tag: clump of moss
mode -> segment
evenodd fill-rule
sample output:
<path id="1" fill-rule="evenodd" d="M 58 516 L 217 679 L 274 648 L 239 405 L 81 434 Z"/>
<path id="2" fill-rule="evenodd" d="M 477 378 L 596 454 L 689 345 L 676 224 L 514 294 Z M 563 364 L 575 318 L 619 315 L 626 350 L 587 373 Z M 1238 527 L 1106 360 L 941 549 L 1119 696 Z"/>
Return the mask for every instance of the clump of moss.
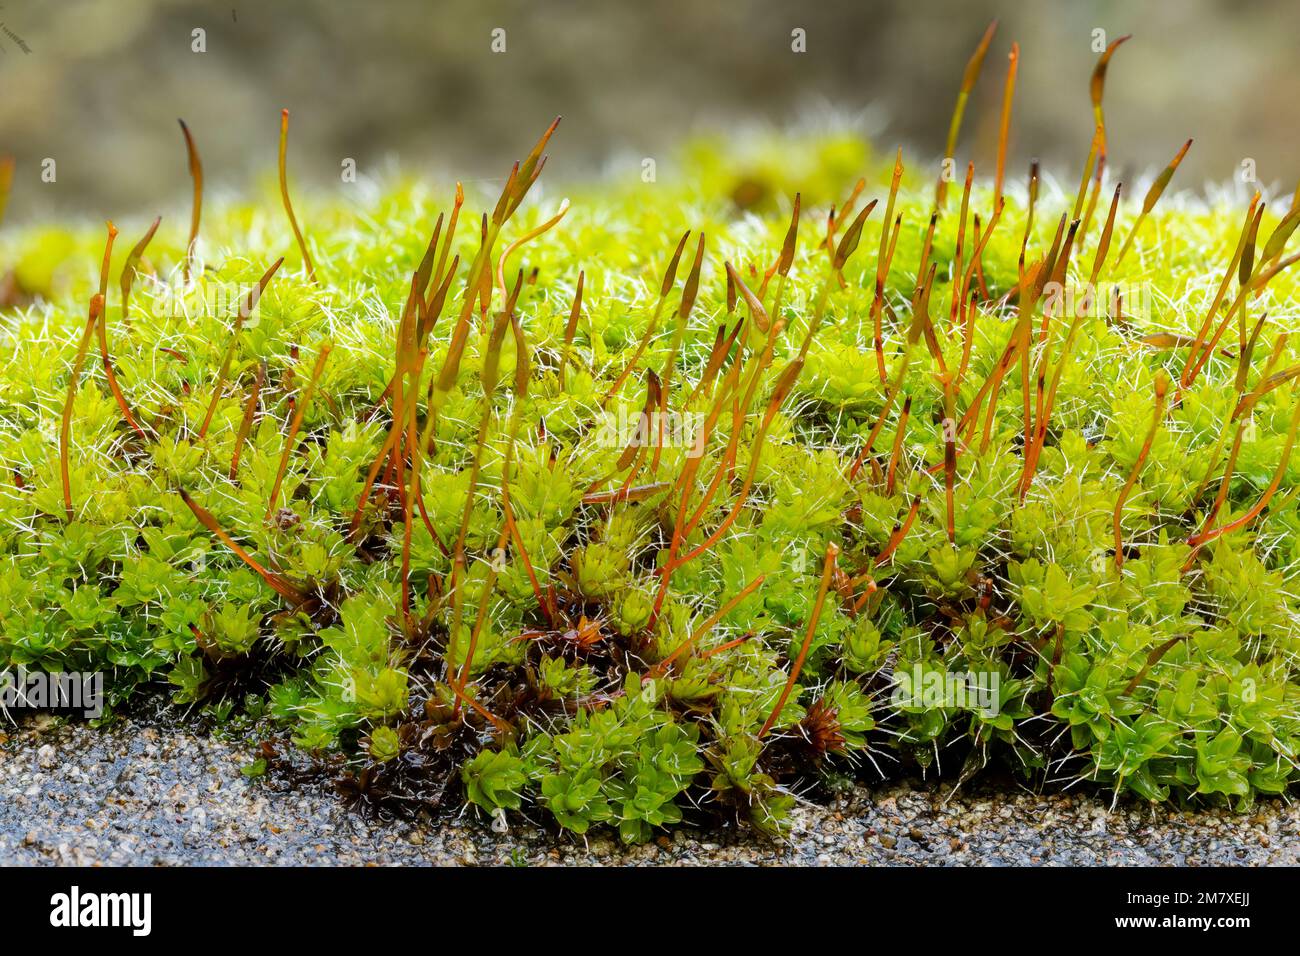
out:
<path id="1" fill-rule="evenodd" d="M 1018 49 L 1008 69 L 996 179 L 988 186 L 947 162 L 938 183 L 846 140 L 803 149 L 797 177 L 760 154 L 737 166 L 701 147 L 685 180 L 626 187 L 605 183 L 557 207 L 531 196 L 554 124 L 477 217 L 461 191 L 398 183 L 355 201 L 290 203 L 282 117 L 280 202 L 204 211 L 198 147 L 185 129 L 196 194 L 189 229 L 151 227 L 127 253 L 91 230 L 35 227 L 4 238 L 4 388 L 0 395 L 0 666 L 107 672 L 115 704 L 161 682 L 179 703 L 269 715 L 303 751 L 348 764 L 347 789 L 369 799 L 423 807 L 468 802 L 495 816 L 537 803 L 570 831 L 606 824 L 636 842 L 696 811 L 780 831 L 797 794 L 894 767 L 972 772 L 995 760 L 1038 783 L 1085 779 L 1141 798 L 1251 801 L 1293 783 L 1300 722 L 1297 640 L 1297 354 L 1287 337 L 1294 283 L 1285 249 L 1300 208 L 1158 207 L 1186 146 L 1137 204 L 1105 182 L 1104 74 L 1117 42 L 1100 60 L 1092 85 L 1097 131 L 1075 195 L 1004 188 L 1004 160 Z M 966 70 L 948 152 L 992 39 L 990 30 Z M 772 208 L 740 210 L 734 196 L 758 181 Z"/>

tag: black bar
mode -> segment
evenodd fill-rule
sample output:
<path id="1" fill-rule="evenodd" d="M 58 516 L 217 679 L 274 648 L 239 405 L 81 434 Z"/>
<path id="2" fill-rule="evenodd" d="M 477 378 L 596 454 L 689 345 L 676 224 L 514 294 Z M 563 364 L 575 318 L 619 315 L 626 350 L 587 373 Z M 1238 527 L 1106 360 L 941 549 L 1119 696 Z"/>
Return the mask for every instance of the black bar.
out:
<path id="1" fill-rule="evenodd" d="M 409 933 L 450 944 L 465 932 L 481 934 L 484 946 L 520 942 L 565 948 L 582 940 L 633 938 L 664 931 L 663 939 L 693 946 L 752 933 L 769 944 L 788 932 L 793 943 L 810 933 L 845 931 L 912 935 L 936 942 L 993 938 L 1005 931 L 1022 940 L 1181 939 L 1193 934 L 1224 941 L 1253 930 L 1280 932 L 1290 923 L 1293 876 L 1284 870 L 1234 869 L 799 869 L 789 868 L 625 869 L 606 867 L 580 869 L 182 869 L 49 869 L 0 872 L 6 942 L 15 944 L 29 936 L 110 940 L 129 947 L 226 939 L 299 945 L 391 945 Z M 131 926 L 76 928 L 50 925 L 60 894 L 70 898 L 74 885 L 83 908 L 91 894 L 150 893 L 148 936 L 136 936 Z M 703 935 L 683 935 L 696 919 Z"/>

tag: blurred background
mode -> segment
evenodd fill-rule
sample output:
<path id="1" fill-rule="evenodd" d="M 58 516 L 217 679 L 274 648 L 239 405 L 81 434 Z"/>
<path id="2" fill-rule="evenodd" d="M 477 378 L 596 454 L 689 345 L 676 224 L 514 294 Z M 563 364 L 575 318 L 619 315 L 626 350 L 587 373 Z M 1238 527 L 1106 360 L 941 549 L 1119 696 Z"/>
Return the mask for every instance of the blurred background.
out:
<path id="1" fill-rule="evenodd" d="M 500 177 L 556 113 L 566 117 L 546 174 L 556 182 L 593 173 L 639 177 L 641 156 L 657 158 L 660 178 L 671 174 L 674 145 L 696 135 L 757 126 L 810 131 L 855 128 L 885 151 L 902 142 L 917 156 L 938 160 L 963 67 L 989 19 L 1001 21 L 968 113 L 957 158 L 991 174 L 1007 52 L 1013 39 L 1022 47 L 1008 177 L 1022 179 L 1030 156 L 1057 163 L 1064 179 L 1078 174 L 1093 130 L 1087 90 L 1097 29 L 1109 40 L 1133 33 L 1111 62 L 1106 99 L 1112 171 L 1162 167 L 1188 136 L 1197 140 L 1178 176 L 1182 187 L 1229 181 L 1250 158 L 1261 183 L 1292 190 L 1300 171 L 1300 75 L 1295 56 L 1300 7 L 1294 0 L 1023 2 L 980 0 L 728 0 L 607 0 L 346 0 L 293 3 L 239 0 L 0 0 L 0 151 L 18 161 L 10 217 L 21 219 L 60 212 L 102 219 L 186 202 L 190 186 L 177 116 L 185 119 L 197 138 L 210 187 L 244 190 L 274 174 L 280 107 L 291 108 L 290 164 L 295 187 L 338 185 L 341 161 L 352 157 L 362 176 L 397 167 L 470 179 Z M 41 161 L 57 161 L 57 183 L 41 183 Z M 806 53 L 791 50 L 795 29 L 805 31 Z M 195 52 L 195 29 L 202 30 L 205 52 Z"/>

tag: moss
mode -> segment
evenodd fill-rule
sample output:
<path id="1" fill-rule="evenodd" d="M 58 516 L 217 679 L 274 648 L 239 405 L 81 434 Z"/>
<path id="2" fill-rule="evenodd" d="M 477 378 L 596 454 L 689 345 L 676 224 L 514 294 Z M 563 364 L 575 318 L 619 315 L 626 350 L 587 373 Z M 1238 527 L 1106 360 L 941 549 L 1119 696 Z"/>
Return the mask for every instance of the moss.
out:
<path id="1" fill-rule="evenodd" d="M 574 832 L 608 824 L 633 841 L 679 822 L 688 805 L 779 831 L 797 790 L 890 763 L 928 771 L 999 761 L 1035 782 L 1084 779 L 1147 799 L 1251 800 L 1291 785 L 1300 733 L 1296 592 L 1295 349 L 1287 338 L 1296 278 L 1277 264 L 1294 219 L 1265 212 L 1241 280 L 1231 259 L 1243 229 L 1240 210 L 1179 198 L 1149 211 L 1131 198 L 1066 231 L 1073 195 L 1044 189 L 1027 236 L 1028 194 L 1010 179 L 999 215 L 989 184 L 948 196 L 934 221 L 934 183 L 920 163 L 884 164 L 856 141 L 772 141 L 737 150 L 703 141 L 684 151 L 679 177 L 632 185 L 602 182 L 572 190 L 568 213 L 527 194 L 540 168 L 535 152 L 495 197 L 452 198 L 452 188 L 408 181 L 299 201 L 303 251 L 276 198 L 204 209 L 198 244 L 174 221 L 137 252 L 119 242 L 101 276 L 102 232 L 81 226 L 42 225 L 3 235 L 0 261 L 12 265 L 0 400 L 0 666 L 104 672 L 115 705 L 160 684 L 177 700 L 268 713 L 306 750 L 343 755 L 357 793 L 433 805 L 465 799 L 492 814 L 538 803 Z M 104 343 L 74 384 L 74 359 L 101 320 L 86 313 L 100 289 Z M 129 316 L 109 277 L 133 275 Z M 1074 309 L 1094 273 L 1093 310 Z M 1223 305 L 1206 310 L 1227 269 Z"/>

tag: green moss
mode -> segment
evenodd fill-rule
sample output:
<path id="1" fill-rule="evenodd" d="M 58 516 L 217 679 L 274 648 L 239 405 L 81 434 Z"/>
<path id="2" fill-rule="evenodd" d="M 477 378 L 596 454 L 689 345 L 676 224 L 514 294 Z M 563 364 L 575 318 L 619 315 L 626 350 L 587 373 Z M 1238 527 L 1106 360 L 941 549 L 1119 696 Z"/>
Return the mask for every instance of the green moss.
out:
<path id="1" fill-rule="evenodd" d="M 1300 736 L 1295 492 L 1300 464 L 1292 459 L 1262 515 L 1192 551 L 1188 538 L 1247 514 L 1279 469 L 1297 395 L 1289 380 L 1261 395 L 1250 412 L 1222 508 L 1206 523 L 1234 437 L 1236 358 L 1216 355 L 1160 418 L 1149 447 L 1157 370 L 1179 380 L 1189 348 L 1145 335 L 1195 336 L 1237 239 L 1241 212 L 1187 201 L 1153 212 L 1121 266 L 1102 270 L 1103 285 L 1143 291 L 1148 313 L 1082 319 L 1061 373 L 1040 456 L 1026 491 L 1020 367 L 1001 381 L 988 442 L 960 427 L 950 513 L 943 466 L 947 431 L 940 365 L 961 366 L 963 328 L 948 321 L 960 196 L 949 195 L 929 260 L 938 267 L 929 303 L 939 354 L 927 346 L 911 306 L 933 193 L 930 176 L 908 171 L 895 208 L 903 221 L 887 284 L 883 383 L 877 372 L 871 312 L 882 212 L 869 216 L 791 390 L 763 434 L 764 409 L 796 355 L 829 276 L 824 213 L 866 175 L 865 199 L 887 194 L 891 171 L 855 141 L 752 144 L 743 156 L 701 142 L 659 183 L 583 187 L 563 222 L 513 255 L 503 272 L 539 270 L 517 299 L 527 376 L 495 293 L 488 316 L 469 312 L 467 347 L 421 459 L 424 508 L 407 523 L 392 473 L 352 523 L 368 472 L 390 431 L 400 315 L 447 186 L 393 182 L 373 191 L 298 199 L 320 283 L 309 282 L 276 199 L 204 210 L 201 276 L 180 300 L 163 292 L 185 257 L 182 215 L 160 230 L 141 263 L 128 327 L 112 282 L 106 321 L 112 362 L 144 439 L 128 428 L 95 359 L 73 401 L 68 466 L 73 518 L 64 515 L 58 422 L 103 247 L 97 229 L 47 226 L 4 235 L 0 255 L 30 303 L 5 307 L 0 406 L 0 666 L 103 671 L 118 706 L 151 685 L 168 685 L 178 705 L 266 695 L 268 711 L 307 750 L 343 750 L 369 794 L 453 792 L 491 813 L 536 802 L 577 833 L 605 823 L 634 841 L 679 822 L 690 802 L 779 830 L 798 787 L 872 765 L 951 769 L 996 760 L 1036 781 L 1082 778 L 1144 798 L 1250 799 L 1290 785 Z M 658 329 L 617 395 L 601 403 L 646 330 L 674 239 L 685 229 L 708 235 L 704 265 L 663 407 L 686 424 L 656 456 L 653 441 L 620 461 L 645 402 L 648 370 L 665 374 L 689 250 Z M 989 296 L 973 320 L 969 370 L 953 388 L 955 415 L 964 416 L 1016 328 L 1017 300 L 995 301 L 1016 284 L 1026 209 L 1015 188 L 982 260 Z M 726 260 L 755 292 L 781 251 L 796 190 L 805 209 L 792 270 L 759 297 L 785 326 L 764 369 L 759 315 L 727 313 Z M 1245 375 L 1248 389 L 1299 360 L 1286 340 L 1296 278 L 1282 271 L 1249 306 L 1249 323 L 1271 310 Z M 473 197 L 452 247 L 461 264 L 416 383 L 420 429 L 431 379 L 444 367 L 479 236 Z M 279 255 L 288 257 L 242 330 L 206 436 L 199 436 L 240 299 Z M 759 371 L 748 414 L 733 419 L 730 397 L 696 460 L 690 446 L 736 362 Z M 1039 345 L 1040 302 L 1030 316 L 1035 343 L 1031 407 L 1062 361 L 1068 318 L 1056 316 Z M 1028 263 L 1044 255 L 1068 195 L 1041 195 Z M 714 381 L 700 386 L 717 332 L 745 315 L 747 328 Z M 493 255 L 550 216 L 554 202 L 529 200 L 507 224 Z M 180 488 L 283 587 L 273 589 L 185 505 Z M 1070 261 L 1069 281 L 1086 281 L 1105 208 Z M 702 509 L 675 554 L 701 553 L 674 570 L 657 607 L 675 530 Z M 292 417 L 302 410 L 275 508 L 265 515 Z M 572 350 L 564 334 L 580 269 L 586 278 Z M 309 406 L 298 405 L 324 343 L 333 345 Z M 262 363 L 266 372 L 247 437 L 240 429 Z M 977 185 L 969 201 L 986 225 L 993 192 Z M 1126 200 L 1115 225 L 1116 246 L 1138 211 Z M 1116 561 L 1112 521 L 1119 501 L 1124 562 Z M 131 243 L 118 244 L 110 273 L 116 278 Z M 889 392 L 914 336 L 896 401 Z M 1220 345 L 1239 350 L 1235 318 Z M 498 366 L 485 404 L 481 375 Z M 699 505 L 720 468 L 718 495 Z"/>

